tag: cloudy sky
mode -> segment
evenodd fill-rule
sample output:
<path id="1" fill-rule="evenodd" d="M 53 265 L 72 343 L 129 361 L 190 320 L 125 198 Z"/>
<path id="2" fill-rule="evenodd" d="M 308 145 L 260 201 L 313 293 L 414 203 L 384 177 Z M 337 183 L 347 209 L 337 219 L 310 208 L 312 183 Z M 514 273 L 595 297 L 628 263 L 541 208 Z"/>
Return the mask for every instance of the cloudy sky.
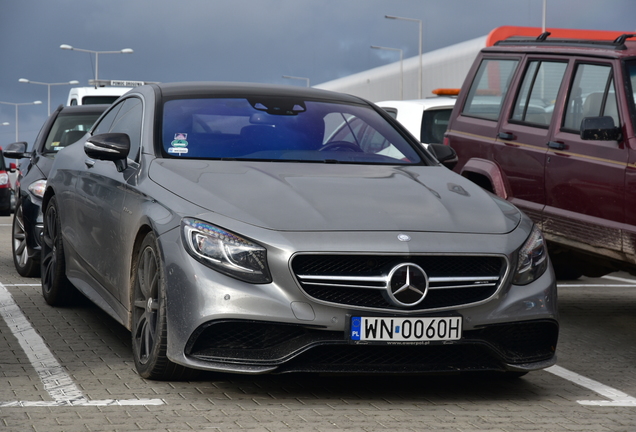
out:
<path id="1" fill-rule="evenodd" d="M 304 85 L 304 81 L 285 79 L 283 75 L 309 78 L 313 85 L 399 60 L 396 52 L 370 49 L 370 44 L 403 49 L 405 59 L 418 54 L 418 23 L 384 19 L 385 14 L 423 20 L 423 51 L 428 51 L 485 35 L 498 26 L 509 25 L 541 27 L 544 0 L 98 0 L 0 0 L 0 102 L 23 103 L 41 100 L 42 105 L 19 106 L 19 139 L 32 143 L 47 115 L 47 86 L 19 83 L 20 77 L 49 84 L 77 80 L 84 86 L 94 75 L 95 60 L 93 54 L 59 49 L 62 43 L 93 51 L 111 51 L 132 47 L 134 54 L 100 54 L 99 78 L 169 82 L 202 80 L 235 81 Z M 636 32 L 636 0 L 547 0 L 546 27 L 610 30 Z M 0 104 L 0 146 L 15 141 L 15 105 Z M 65 102 L 70 86 L 51 86 L 51 109 Z"/>

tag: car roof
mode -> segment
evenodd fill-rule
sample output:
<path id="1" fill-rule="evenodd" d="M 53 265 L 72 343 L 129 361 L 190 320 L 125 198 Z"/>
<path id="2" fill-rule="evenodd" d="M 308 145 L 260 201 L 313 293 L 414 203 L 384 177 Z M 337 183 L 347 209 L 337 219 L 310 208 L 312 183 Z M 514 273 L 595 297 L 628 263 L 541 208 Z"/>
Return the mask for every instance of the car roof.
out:
<path id="1" fill-rule="evenodd" d="M 323 90 L 311 88 L 282 85 L 247 83 L 225 82 L 182 82 L 178 83 L 168 83 L 150 84 L 159 91 L 164 98 L 170 98 L 202 96 L 219 97 L 219 96 L 236 97 L 265 96 L 274 97 L 298 97 L 317 100 L 334 101 L 362 104 L 367 104 L 364 100 L 355 96 Z"/>
<path id="2" fill-rule="evenodd" d="M 485 48 L 481 51 L 488 53 L 489 52 L 497 53 L 508 52 L 531 53 L 547 53 L 567 55 L 594 56 L 616 58 L 632 57 L 636 56 L 636 41 L 627 39 L 618 38 L 614 41 L 606 40 L 562 39 L 552 39 L 538 40 L 541 38 L 511 37 L 506 39 L 499 41 L 493 46 Z"/>

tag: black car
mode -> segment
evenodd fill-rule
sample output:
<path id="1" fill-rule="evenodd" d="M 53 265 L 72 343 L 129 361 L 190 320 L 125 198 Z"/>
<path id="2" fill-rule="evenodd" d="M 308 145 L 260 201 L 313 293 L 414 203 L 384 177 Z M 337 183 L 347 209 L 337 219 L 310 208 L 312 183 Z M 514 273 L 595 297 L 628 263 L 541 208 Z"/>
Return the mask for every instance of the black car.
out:
<path id="1" fill-rule="evenodd" d="M 27 142 L 20 142 L 9 144 L 3 154 L 6 158 L 14 159 L 29 158 L 21 163 L 18 178 L 15 186 L 16 200 L 12 232 L 12 252 L 15 266 L 20 276 L 35 277 L 39 275 L 40 237 L 42 230 L 42 218 L 41 203 L 51 165 L 56 154 L 59 150 L 83 137 L 93 124 L 109 105 L 66 106 L 60 105 L 50 116 L 44 124 L 36 138 L 32 151 L 27 153 Z M 0 215 L 4 208 L 1 203 L 3 202 L 2 186 L 0 184 Z M 9 211 L 10 194 L 7 188 L 7 215 Z M 2 171 L 0 171 L 0 183 L 2 179 Z"/>

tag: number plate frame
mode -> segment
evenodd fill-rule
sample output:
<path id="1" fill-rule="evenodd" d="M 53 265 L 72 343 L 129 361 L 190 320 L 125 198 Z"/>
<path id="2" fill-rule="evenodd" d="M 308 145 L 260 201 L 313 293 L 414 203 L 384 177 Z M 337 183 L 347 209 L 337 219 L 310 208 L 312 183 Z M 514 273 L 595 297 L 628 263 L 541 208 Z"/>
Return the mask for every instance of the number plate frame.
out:
<path id="1" fill-rule="evenodd" d="M 461 340 L 462 334 L 463 317 L 459 315 L 420 317 L 354 316 L 348 315 L 348 321 L 347 340 L 351 343 L 357 344 L 361 343 L 368 344 L 420 344 L 436 342 L 444 343 Z"/>

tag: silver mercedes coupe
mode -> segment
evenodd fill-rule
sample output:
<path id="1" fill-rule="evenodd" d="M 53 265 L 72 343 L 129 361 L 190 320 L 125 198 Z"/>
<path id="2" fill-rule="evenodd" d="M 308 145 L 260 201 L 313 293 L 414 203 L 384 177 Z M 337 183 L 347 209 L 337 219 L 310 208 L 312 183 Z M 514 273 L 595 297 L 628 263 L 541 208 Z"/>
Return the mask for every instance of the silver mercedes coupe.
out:
<path id="1" fill-rule="evenodd" d="M 299 87 L 229 83 L 173 83 L 138 86 L 121 97 L 100 117 L 86 137 L 58 152 L 43 196 L 44 222 L 41 268 L 43 296 L 49 305 L 64 305 L 79 291 L 131 331 L 133 356 L 138 373 L 146 379 L 181 380 L 200 370 L 250 374 L 300 372 L 412 374 L 487 371 L 513 377 L 554 364 L 559 329 L 555 278 L 541 232 L 523 212 L 448 169 L 456 158 L 451 148 L 436 144 L 427 149 L 379 107 L 358 97 Z"/>

